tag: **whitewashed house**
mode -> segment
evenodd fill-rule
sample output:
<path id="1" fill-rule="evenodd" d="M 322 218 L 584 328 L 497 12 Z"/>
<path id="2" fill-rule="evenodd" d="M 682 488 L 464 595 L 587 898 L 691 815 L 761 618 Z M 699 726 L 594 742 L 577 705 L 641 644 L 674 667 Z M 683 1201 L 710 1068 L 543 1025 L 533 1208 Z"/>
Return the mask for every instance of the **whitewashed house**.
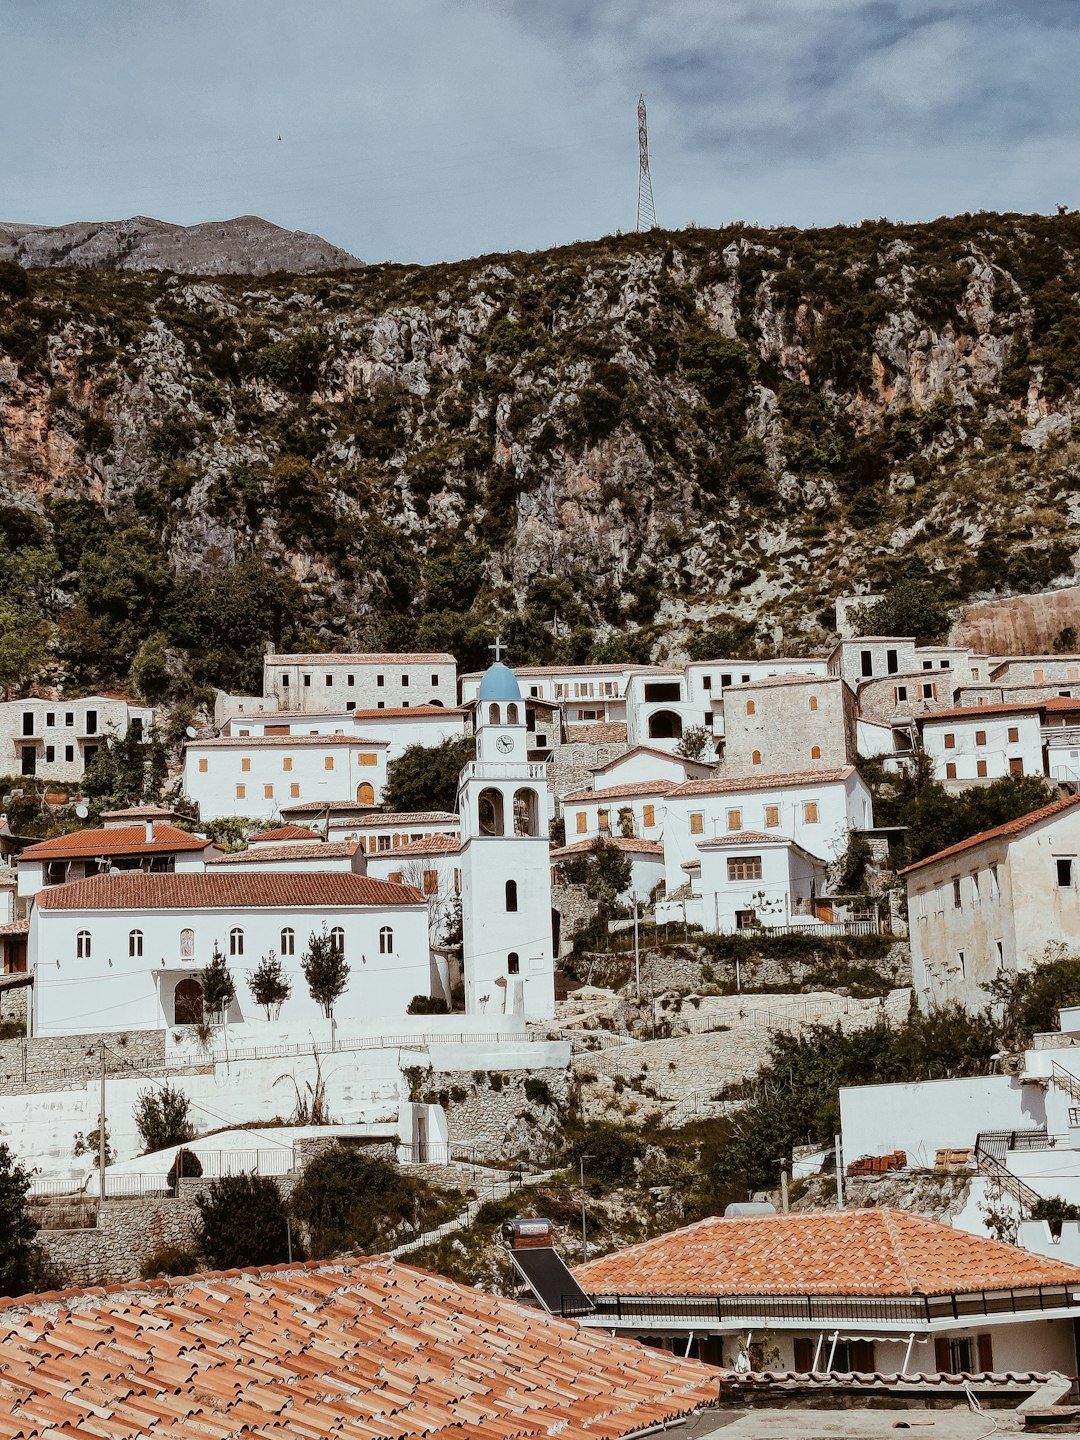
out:
<path id="1" fill-rule="evenodd" d="M 202 821 L 236 815 L 270 821 L 301 803 L 314 802 L 320 806 L 339 801 L 363 807 L 379 804 L 386 782 L 388 741 L 331 734 L 325 735 L 252 736 L 189 741 L 184 749 L 183 792 L 198 808 Z"/>
<path id="2" fill-rule="evenodd" d="M 689 696 L 686 678 L 682 671 L 657 669 L 636 671 L 628 679 L 626 689 L 626 741 L 631 748 L 644 745 L 672 751 L 677 750 L 686 731 L 695 727 L 705 728 L 702 707 Z"/>
<path id="3" fill-rule="evenodd" d="M 614 664 L 583 665 L 517 667 L 515 671 L 521 694 L 527 706 L 535 702 L 559 709 L 565 722 L 572 725 L 595 723 L 625 723 L 627 719 L 627 685 L 633 674 L 665 674 L 678 673 L 649 666 Z M 461 677 L 461 699 L 463 704 L 472 704 L 477 700 L 485 672 L 472 672 Z"/>
<path id="4" fill-rule="evenodd" d="M 270 644 L 264 652 L 262 696 L 233 695 L 218 691 L 215 702 L 215 724 L 220 726 L 231 717 L 273 711 L 310 713 L 423 706 L 457 706 L 457 667 L 454 657 L 445 653 L 342 653 L 278 654 Z"/>
<path id="5" fill-rule="evenodd" d="M 659 842 L 640 838 L 606 837 L 602 839 L 617 849 L 630 866 L 630 874 L 627 886 L 618 898 L 623 903 L 635 900 L 642 904 L 648 902 L 657 888 L 665 879 L 663 848 Z M 594 851 L 597 842 L 595 838 L 552 849 L 550 857 L 553 873 L 553 883 L 569 883 L 566 863 L 588 858 Z"/>
<path id="6" fill-rule="evenodd" d="M 915 722 L 923 750 L 933 760 L 935 777 L 951 788 L 960 788 L 1009 775 L 1042 775 L 1044 771 L 1041 706 L 1034 704 L 954 707 L 916 716 Z"/>
<path id="7" fill-rule="evenodd" d="M 30 1032 L 39 1036 L 163 1028 L 195 1022 L 200 1016 L 198 973 L 219 949 L 232 972 L 237 994 L 227 1016 L 229 1023 L 262 1019 L 245 978 L 272 949 L 281 957 L 292 991 L 281 1012 L 282 1021 L 310 1022 L 323 1014 L 309 994 L 300 966 L 311 934 L 326 932 L 342 950 L 351 974 L 333 1013 L 342 1020 L 403 1016 L 414 995 L 442 992 L 429 955 L 427 906 L 418 891 L 355 874 L 236 873 L 106 875 L 51 888 L 40 894 L 31 913 L 27 955 L 33 980 Z"/>
<path id="8" fill-rule="evenodd" d="M 1054 945 L 1078 946 L 1080 939 L 1080 796 L 1070 796 L 975 836 L 913 864 L 901 872 L 907 884 L 913 986 L 922 1008 L 955 999 L 974 1009 L 984 1008 L 988 998 L 984 987 L 999 974 L 1033 966 Z"/>
<path id="9" fill-rule="evenodd" d="M 679 779 L 657 777 L 571 791 L 561 798 L 566 844 L 593 840 L 598 836 L 634 837 L 651 840 L 660 840 L 664 832 L 665 805 L 667 796 L 682 783 Z"/>
<path id="10" fill-rule="evenodd" d="M 141 872 L 150 873 L 198 873 L 219 853 L 209 840 L 164 822 L 149 820 L 135 825 L 107 825 L 101 828 L 76 831 L 30 845 L 19 855 L 17 868 L 18 896 L 24 904 L 48 887 L 65 884 L 101 874 Z"/>
<path id="11" fill-rule="evenodd" d="M 677 785 L 695 779 L 704 779 L 715 772 L 714 762 L 690 758 L 651 746 L 640 745 L 590 769 L 594 790 L 617 788 L 622 785 L 669 780 Z"/>
<path id="12" fill-rule="evenodd" d="M 697 858 L 684 865 L 690 894 L 657 905 L 658 922 L 677 920 L 700 925 L 705 932 L 725 934 L 758 927 L 810 926 L 832 916 L 819 911 L 818 900 L 826 889 L 826 864 L 787 837 L 752 831 L 741 831 L 697 842 Z"/>
<path id="13" fill-rule="evenodd" d="M 221 727 L 222 737 L 229 738 L 338 735 L 386 743 L 387 762 L 393 761 L 411 745 L 434 746 L 464 737 L 469 732 L 468 713 L 463 707 L 423 705 L 411 707 L 407 704 L 393 708 L 325 712 L 281 711 L 231 715 Z"/>
<path id="14" fill-rule="evenodd" d="M 148 734 L 153 724 L 153 709 L 132 704 L 123 697 L 100 694 L 66 700 L 25 699 L 0 703 L 0 776 L 31 776 L 62 783 L 78 783 L 107 736 L 121 738 L 131 730 L 138 736 Z"/>

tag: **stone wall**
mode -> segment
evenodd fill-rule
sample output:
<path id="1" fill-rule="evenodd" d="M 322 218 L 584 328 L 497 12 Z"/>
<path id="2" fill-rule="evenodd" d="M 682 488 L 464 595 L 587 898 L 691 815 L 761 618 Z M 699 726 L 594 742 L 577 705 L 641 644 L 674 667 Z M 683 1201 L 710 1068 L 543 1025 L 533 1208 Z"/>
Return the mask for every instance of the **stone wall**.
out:
<path id="1" fill-rule="evenodd" d="M 558 1140 L 562 1114 L 570 1098 L 572 1079 L 570 1070 L 546 1068 L 527 1073 L 494 1071 L 487 1073 L 460 1070 L 431 1072 L 421 1087 L 424 1102 L 442 1104 L 446 1112 L 449 1140 L 475 1146 L 477 1157 L 506 1160 L 524 1158 L 538 1163 L 546 1159 Z M 535 1094 L 541 1085 L 546 1086 L 550 1097 Z M 526 1087 L 534 1092 L 531 1098 L 526 1092 Z"/>
<path id="2" fill-rule="evenodd" d="M 21 1023 L 25 1027 L 27 1020 L 29 1004 L 29 999 L 31 991 L 29 986 L 22 986 L 15 989 L 0 991 L 0 1021 Z"/>
<path id="3" fill-rule="evenodd" d="M 203 1181 L 181 1182 L 178 1198 L 156 1196 L 106 1201 L 95 1228 L 71 1230 L 48 1230 L 39 1232 L 38 1239 L 51 1260 L 64 1271 L 70 1286 L 85 1286 L 123 1282 L 140 1278 L 141 1267 L 164 1247 L 195 1249 L 199 1217 L 196 1196 L 206 1187 Z"/>
<path id="4" fill-rule="evenodd" d="M 604 765 L 623 754 L 631 747 L 624 741 L 597 743 L 575 741 L 552 748 L 548 766 L 549 787 L 553 795 L 560 797 L 573 791 L 591 787 L 593 779 L 592 770 Z"/>
<path id="5" fill-rule="evenodd" d="M 165 1032 L 161 1029 L 96 1035 L 18 1038 L 0 1041 L 0 1094 L 10 1095 L 77 1087 L 81 1088 L 100 1074 L 99 1043 L 104 1038 L 111 1054 L 106 1056 L 107 1074 L 131 1074 L 131 1069 L 164 1071 L 165 1065 Z"/>

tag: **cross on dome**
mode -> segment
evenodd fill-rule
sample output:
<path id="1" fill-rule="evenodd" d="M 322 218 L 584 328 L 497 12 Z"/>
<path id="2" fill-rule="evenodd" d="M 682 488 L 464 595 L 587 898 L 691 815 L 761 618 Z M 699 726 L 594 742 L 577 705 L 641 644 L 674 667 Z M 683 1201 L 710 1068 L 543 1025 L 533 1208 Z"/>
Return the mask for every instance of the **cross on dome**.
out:
<path id="1" fill-rule="evenodd" d="M 495 643 L 486 647 L 494 653 L 494 658 L 496 663 L 502 662 L 502 657 L 505 647 L 499 635 Z"/>

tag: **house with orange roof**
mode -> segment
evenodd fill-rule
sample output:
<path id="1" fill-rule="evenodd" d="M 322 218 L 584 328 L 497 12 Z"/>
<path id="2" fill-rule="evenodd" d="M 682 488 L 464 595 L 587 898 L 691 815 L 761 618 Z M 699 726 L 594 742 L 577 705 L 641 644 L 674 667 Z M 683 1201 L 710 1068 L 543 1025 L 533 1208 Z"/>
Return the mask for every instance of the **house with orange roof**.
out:
<path id="1" fill-rule="evenodd" d="M 209 1437 L 303 1436 L 323 1440 L 531 1440 L 556 1434 L 567 1440 L 609 1440 L 655 1433 L 718 1403 L 721 1376 L 696 1360 L 680 1359 L 383 1257 L 298 1263 L 0 1300 L 0 1435 L 11 1440 L 50 1440 L 61 1435 L 106 1437 L 112 1440 L 205 1440 Z"/>
<path id="2" fill-rule="evenodd" d="M 977 1010 L 987 1003 L 986 985 L 998 975 L 1032 967 L 1053 945 L 1080 945 L 1080 796 L 1069 796 L 963 841 L 907 867 L 901 873 L 907 885 L 913 985 L 922 1008 L 955 999 Z"/>
<path id="3" fill-rule="evenodd" d="M 148 873 L 163 874 L 200 872 L 219 852 L 209 839 L 152 817 L 138 824 L 107 824 L 100 828 L 76 831 L 30 845 L 20 853 L 18 865 L 18 897 L 24 905 L 49 887 L 70 883 L 101 874 Z"/>
<path id="4" fill-rule="evenodd" d="M 329 734 L 245 735 L 189 740 L 184 749 L 183 786 L 186 796 L 197 807 L 202 821 L 233 816 L 249 817 L 271 823 L 283 816 L 283 809 L 301 802 L 331 803 L 344 802 L 373 807 L 380 802 L 386 781 L 389 741 L 345 732 Z"/>
<path id="5" fill-rule="evenodd" d="M 578 1266 L 571 1272 L 588 1299 L 570 1298 L 556 1308 L 587 1326 L 637 1338 L 737 1370 L 965 1375 L 1010 1371 L 1077 1373 L 1076 1323 L 1080 1318 L 1080 1267 L 994 1240 L 969 1234 L 911 1212 L 882 1208 L 713 1217 Z"/>
<path id="6" fill-rule="evenodd" d="M 399 704 L 380 703 L 376 708 L 360 709 L 351 703 L 343 710 L 320 712 L 271 710 L 254 714 L 245 713 L 228 716 L 219 727 L 225 738 L 241 738 L 322 735 L 338 734 L 386 741 L 388 761 L 392 761 L 412 745 L 432 746 L 463 737 L 468 731 L 468 710 L 452 704 L 411 704 L 407 699 Z"/>
<path id="7" fill-rule="evenodd" d="M 421 892 L 354 873 L 300 873 L 291 864 L 283 871 L 262 865 L 245 870 L 233 865 L 199 873 L 134 873 L 101 875 L 43 889 L 31 911 L 27 953 L 33 979 L 29 1032 L 37 1036 L 165 1028 L 196 1023 L 203 1017 L 199 973 L 218 950 L 232 973 L 237 993 L 224 1018 L 231 1025 L 262 1018 L 244 979 L 272 949 L 279 957 L 292 990 L 280 1013 L 285 1022 L 312 1023 L 324 1014 L 309 993 L 301 968 L 310 935 L 326 933 L 349 967 L 348 984 L 333 1010 L 339 1020 L 403 1017 L 413 996 L 444 991 L 430 956 L 426 903 Z"/>

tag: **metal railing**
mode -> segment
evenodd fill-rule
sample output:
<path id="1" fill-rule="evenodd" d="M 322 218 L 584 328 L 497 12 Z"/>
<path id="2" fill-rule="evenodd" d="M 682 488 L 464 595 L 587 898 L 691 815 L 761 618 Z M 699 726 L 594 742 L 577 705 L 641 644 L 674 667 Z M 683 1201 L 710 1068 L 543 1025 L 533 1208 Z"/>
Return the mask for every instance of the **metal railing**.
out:
<path id="1" fill-rule="evenodd" d="M 544 1042 L 568 1038 L 557 1034 L 521 1031 L 517 1032 L 450 1032 L 443 1034 L 428 1032 L 405 1034 L 368 1036 L 287 1044 L 210 1050 L 201 1056 L 190 1056 L 182 1060 L 166 1060 L 166 1069 L 184 1069 L 192 1065 L 225 1063 L 242 1060 L 276 1059 L 315 1054 L 329 1054 L 388 1049 L 426 1049 L 433 1045 L 476 1045 Z"/>
<path id="2" fill-rule="evenodd" d="M 1004 1157 L 1010 1147 L 1008 1139 L 1027 1133 L 1032 1139 L 1031 1132 L 983 1132 L 977 1137 L 975 1148 L 975 1159 L 977 1167 L 995 1181 L 1005 1193 L 1011 1195 L 1023 1211 L 1030 1211 L 1042 1198 L 1033 1188 L 1006 1167 Z M 1045 1149 L 1050 1147 L 1048 1143 L 1042 1145 L 1032 1144 L 1026 1147 L 1030 1149 Z M 1046 1140 L 1045 1132 L 1041 1133 Z"/>
<path id="3" fill-rule="evenodd" d="M 1051 1061 L 1051 1082 L 1067 1094 L 1075 1101 L 1080 1102 L 1080 1080 L 1071 1072 L 1056 1061 Z"/>
<path id="4" fill-rule="evenodd" d="M 939 1320 L 1072 1308 L 1074 1304 L 1070 1286 L 1048 1286 L 927 1296 L 855 1297 L 802 1294 L 789 1296 L 653 1296 L 602 1294 L 586 1298 L 561 1297 L 560 1312 L 564 1317 L 646 1324 L 666 1320 L 693 1322 L 705 1328 L 746 1322 L 835 1323 L 922 1325 Z"/>

